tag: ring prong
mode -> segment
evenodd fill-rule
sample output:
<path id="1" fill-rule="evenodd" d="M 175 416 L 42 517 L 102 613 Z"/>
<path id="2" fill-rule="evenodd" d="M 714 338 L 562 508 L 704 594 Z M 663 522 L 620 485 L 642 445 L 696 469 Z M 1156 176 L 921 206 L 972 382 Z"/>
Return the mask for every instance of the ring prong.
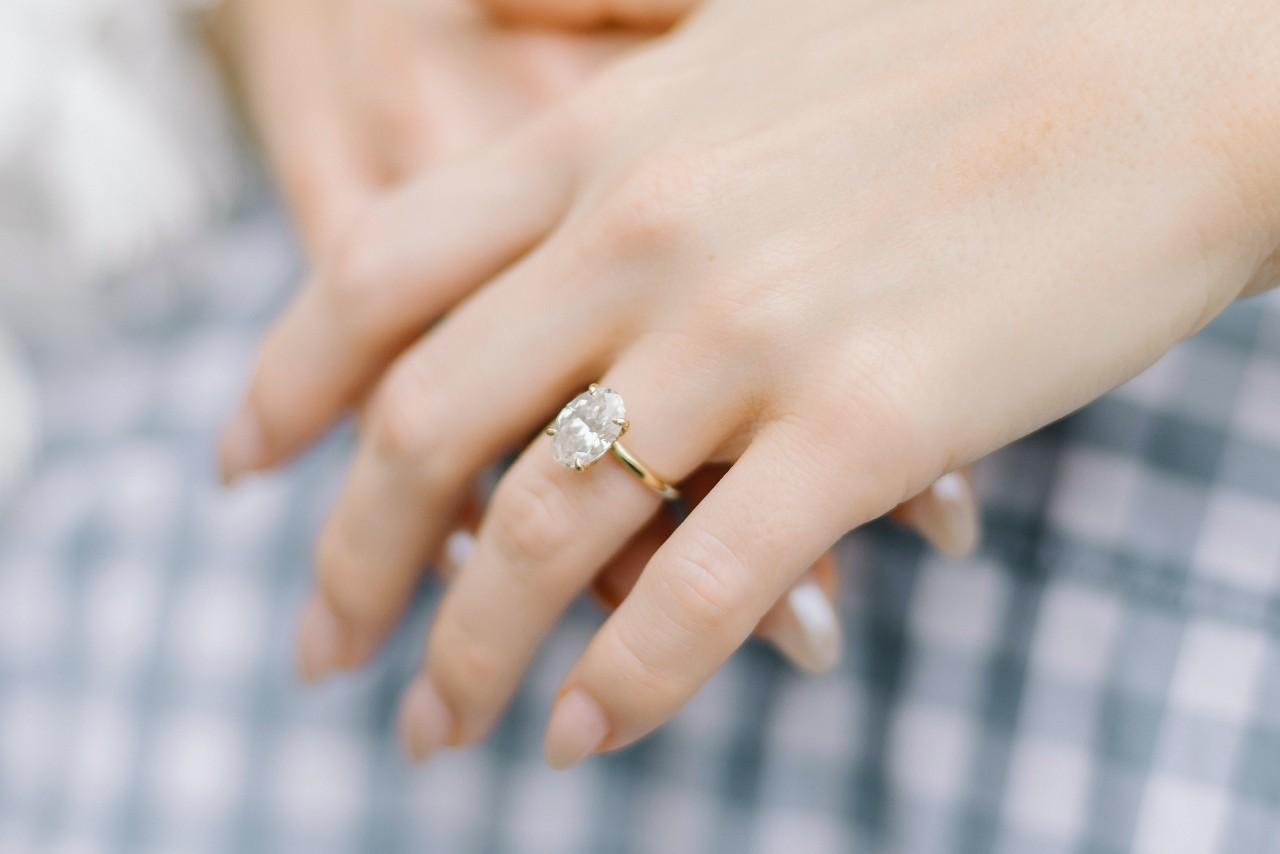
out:
<path id="1" fill-rule="evenodd" d="M 600 388 L 597 383 L 591 383 L 588 389 L 589 394 L 594 396 L 599 394 Z"/>
<path id="2" fill-rule="evenodd" d="M 585 470 L 585 468 L 581 462 L 575 461 L 573 467 L 575 471 L 581 472 Z"/>
<path id="3" fill-rule="evenodd" d="M 629 429 L 630 424 L 628 419 L 623 418 L 616 418 L 611 421 L 621 429 L 621 433 L 625 434 Z"/>
<path id="4" fill-rule="evenodd" d="M 545 435 L 550 437 L 554 437 L 557 433 L 557 429 L 553 426 L 548 426 L 544 431 Z"/>

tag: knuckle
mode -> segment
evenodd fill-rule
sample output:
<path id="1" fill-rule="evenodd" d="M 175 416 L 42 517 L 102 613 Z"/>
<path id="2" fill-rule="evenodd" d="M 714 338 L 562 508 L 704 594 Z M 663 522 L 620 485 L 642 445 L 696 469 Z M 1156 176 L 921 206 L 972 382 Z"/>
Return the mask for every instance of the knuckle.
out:
<path id="1" fill-rule="evenodd" d="M 398 383 L 391 383 L 379 393 L 368 410 L 364 431 L 378 456 L 398 459 L 416 459 L 431 451 L 431 431 L 419 401 Z"/>
<path id="2" fill-rule="evenodd" d="M 343 234 L 336 242 L 321 269 L 319 283 L 338 308 L 358 308 L 363 302 L 373 277 L 370 252 L 367 241 L 363 239 L 363 229 L 357 226 Z"/>
<path id="3" fill-rule="evenodd" d="M 680 629 L 699 636 L 723 627 L 736 612 L 748 572 L 745 562 L 726 541 L 705 530 L 696 531 L 673 558 L 674 564 L 671 579 L 672 592 L 678 609 L 672 618 Z"/>
<path id="4" fill-rule="evenodd" d="M 575 535 L 575 516 L 562 487 L 547 476 L 509 478 L 501 485 L 494 497 L 494 526 L 498 537 L 508 555 L 517 565 L 546 563 L 560 555 Z M 523 573 L 531 579 L 539 573 Z"/>
<path id="5" fill-rule="evenodd" d="M 317 547 L 317 579 L 322 595 L 343 622 L 361 626 L 376 625 L 386 620 L 395 609 L 394 602 L 373 585 L 363 571 L 354 549 L 340 530 L 329 528 L 322 536 Z"/>
<path id="6" fill-rule="evenodd" d="M 643 698 L 646 704 L 659 707 L 670 707 L 677 705 L 681 690 L 677 681 L 662 665 L 651 641 L 643 631 L 629 631 L 622 627 L 611 636 L 611 643 L 605 655 L 610 672 L 626 674 L 626 683 L 634 687 L 633 698 Z"/>
<path id="7" fill-rule="evenodd" d="M 419 484 L 440 492 L 448 491 L 466 477 L 465 465 L 458 449 L 447 442 L 446 433 L 440 426 L 445 421 L 433 408 L 430 395 L 426 394 L 418 381 L 402 371 L 394 372 L 367 408 L 360 430 L 375 456 L 381 459 L 397 461 L 404 465 L 403 472 Z"/>
<path id="8" fill-rule="evenodd" d="M 335 321 L 356 346 L 377 346 L 386 323 L 381 311 L 380 287 L 384 279 L 377 248 L 379 241 L 370 238 L 374 230 L 367 217 L 339 236 L 326 262 L 321 266 L 316 283 Z"/>
<path id="9" fill-rule="evenodd" d="M 612 252 L 623 254 L 650 254 L 654 252 L 672 252 L 692 241 L 695 221 L 692 208 L 696 202 L 695 186 L 698 173 L 694 165 L 685 158 L 668 154 L 654 157 L 634 167 L 619 183 L 604 203 L 598 220 L 603 239 Z"/>

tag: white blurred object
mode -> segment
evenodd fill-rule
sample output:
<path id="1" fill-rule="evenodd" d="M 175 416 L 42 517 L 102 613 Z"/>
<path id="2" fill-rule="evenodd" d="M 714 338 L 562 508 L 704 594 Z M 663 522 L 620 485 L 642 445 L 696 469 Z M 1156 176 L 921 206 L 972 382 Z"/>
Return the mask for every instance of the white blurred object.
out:
<path id="1" fill-rule="evenodd" d="M 92 277 L 136 263 L 173 239 L 189 233 L 229 200 L 234 184 L 234 149 L 216 77 L 199 42 L 193 4 L 170 0 L 6 0 L 0 7 L 0 191 L 21 203 L 0 209 L 0 226 L 11 238 L 24 237 L 57 253 L 79 273 Z"/>
<path id="2" fill-rule="evenodd" d="M 100 326 L 102 318 L 120 313 L 108 301 L 106 280 L 142 266 L 225 210 L 237 188 L 237 149 L 217 78 L 200 40 L 196 15 L 205 4 L 180 0 L 0 0 L 0 324 L 22 336 L 73 338 Z M 19 467 L 13 464 L 21 448 L 30 448 L 30 429 L 9 429 L 8 425 L 31 412 L 31 399 L 19 377 L 12 347 L 0 350 L 0 494 Z"/>

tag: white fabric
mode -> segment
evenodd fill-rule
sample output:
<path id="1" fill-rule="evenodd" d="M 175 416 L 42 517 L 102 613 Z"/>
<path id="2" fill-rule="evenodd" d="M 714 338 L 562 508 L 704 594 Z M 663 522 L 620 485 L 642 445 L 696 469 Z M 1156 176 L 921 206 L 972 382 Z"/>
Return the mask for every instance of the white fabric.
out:
<path id="1" fill-rule="evenodd" d="M 171 0 L 5 0 L 0 3 L 0 341 L 11 336 L 68 339 L 100 326 L 108 312 L 103 281 L 129 270 L 200 228 L 226 207 L 236 188 L 235 145 L 214 72 L 199 44 L 193 4 Z M 32 396 L 14 349 L 5 342 L 0 353 L 0 496 L 13 482 L 33 446 L 34 416 Z"/>

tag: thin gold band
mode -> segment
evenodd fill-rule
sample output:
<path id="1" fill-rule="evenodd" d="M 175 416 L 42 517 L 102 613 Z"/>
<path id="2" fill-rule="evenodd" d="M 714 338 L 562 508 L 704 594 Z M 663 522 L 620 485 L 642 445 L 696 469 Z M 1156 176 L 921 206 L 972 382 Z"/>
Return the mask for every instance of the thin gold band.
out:
<path id="1" fill-rule="evenodd" d="M 620 441 L 616 441 L 610 446 L 614 456 L 642 481 L 647 486 L 668 502 L 676 500 L 681 496 L 679 490 L 654 474 L 626 449 Z"/>

